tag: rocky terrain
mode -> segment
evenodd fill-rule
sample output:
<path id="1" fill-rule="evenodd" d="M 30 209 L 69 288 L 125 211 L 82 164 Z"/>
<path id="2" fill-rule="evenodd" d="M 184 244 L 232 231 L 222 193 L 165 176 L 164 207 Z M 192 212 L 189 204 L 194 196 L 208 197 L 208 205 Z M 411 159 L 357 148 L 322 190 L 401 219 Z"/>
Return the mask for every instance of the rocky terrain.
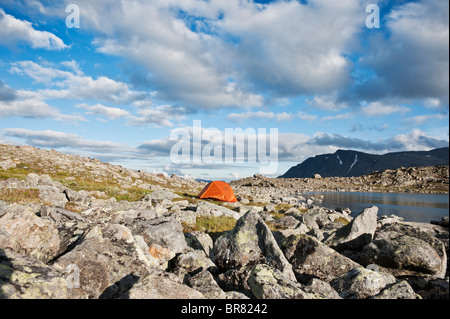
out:
<path id="1" fill-rule="evenodd" d="M 314 178 L 268 178 L 261 175 L 257 175 L 231 182 L 231 185 L 238 188 L 245 193 L 263 193 L 278 189 L 295 194 L 300 194 L 310 192 L 324 192 L 329 191 L 340 192 L 344 191 L 371 192 L 415 193 L 449 193 L 449 166 L 431 166 L 429 167 L 417 167 L 390 169 L 361 176 L 355 177 L 322 177 L 317 173 Z"/>
<path id="2" fill-rule="evenodd" d="M 354 218 L 348 210 L 332 210 L 315 205 L 314 199 L 301 194 L 311 183 L 324 186 L 324 179 L 283 181 L 299 185 L 280 187 L 276 184 L 279 179 L 270 179 L 258 176 L 232 183 L 239 201 L 233 204 L 202 200 L 195 198 L 205 183 L 173 177 L 167 178 L 112 165 L 91 159 L 23 146 L 0 145 L 0 298 L 107 299 L 313 299 L 448 299 L 448 219 L 431 223 L 409 223 L 396 216 L 383 216 L 376 206 L 367 208 Z M 448 191 L 448 167 L 428 168 L 443 178 Z M 406 171 L 401 175 L 392 177 L 390 172 L 380 173 L 398 181 L 401 176 L 414 176 L 417 170 Z"/>

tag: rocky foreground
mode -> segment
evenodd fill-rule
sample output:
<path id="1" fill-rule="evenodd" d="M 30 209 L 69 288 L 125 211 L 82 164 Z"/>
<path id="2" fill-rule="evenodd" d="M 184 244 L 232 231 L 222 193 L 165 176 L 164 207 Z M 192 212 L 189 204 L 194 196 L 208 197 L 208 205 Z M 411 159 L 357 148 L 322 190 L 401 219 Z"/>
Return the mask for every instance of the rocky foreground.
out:
<path id="1" fill-rule="evenodd" d="M 395 216 L 386 216 L 376 207 L 369 207 L 353 218 L 347 209 L 333 210 L 314 205 L 314 200 L 281 187 L 277 196 L 273 189 L 267 194 L 258 195 L 261 190 L 272 186 L 234 186 L 239 202 L 231 204 L 199 200 L 194 197 L 206 183 L 158 176 L 129 170 L 90 159 L 32 148 L 0 145 L 0 298 L 80 298 L 248 299 L 448 299 L 448 219 L 433 223 L 408 223 Z M 257 176 L 253 180 L 265 180 Z"/>

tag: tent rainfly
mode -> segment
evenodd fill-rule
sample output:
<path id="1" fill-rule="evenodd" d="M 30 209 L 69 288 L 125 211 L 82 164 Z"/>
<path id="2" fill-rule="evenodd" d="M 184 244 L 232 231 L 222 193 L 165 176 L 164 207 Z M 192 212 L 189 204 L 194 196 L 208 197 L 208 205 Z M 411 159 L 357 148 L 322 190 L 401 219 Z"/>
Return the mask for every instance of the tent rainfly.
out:
<path id="1" fill-rule="evenodd" d="M 198 198 L 203 199 L 209 198 L 214 199 L 221 201 L 228 202 L 236 202 L 237 200 L 232 189 L 230 185 L 225 182 L 221 181 L 214 181 L 207 184 L 203 189 L 198 196 Z"/>

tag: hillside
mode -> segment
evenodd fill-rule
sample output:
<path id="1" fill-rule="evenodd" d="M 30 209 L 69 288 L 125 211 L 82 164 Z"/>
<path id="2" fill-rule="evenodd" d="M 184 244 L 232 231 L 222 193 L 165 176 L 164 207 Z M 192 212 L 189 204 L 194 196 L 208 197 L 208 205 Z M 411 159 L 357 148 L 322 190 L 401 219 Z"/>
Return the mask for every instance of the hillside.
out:
<path id="1" fill-rule="evenodd" d="M 449 148 L 440 148 L 429 151 L 412 151 L 389 153 L 382 155 L 378 155 L 349 150 L 339 150 L 332 154 L 324 154 L 309 158 L 300 164 L 291 168 L 279 178 L 310 178 L 317 174 L 323 177 L 353 177 L 360 176 L 374 172 L 389 169 L 430 166 L 449 165 Z"/>

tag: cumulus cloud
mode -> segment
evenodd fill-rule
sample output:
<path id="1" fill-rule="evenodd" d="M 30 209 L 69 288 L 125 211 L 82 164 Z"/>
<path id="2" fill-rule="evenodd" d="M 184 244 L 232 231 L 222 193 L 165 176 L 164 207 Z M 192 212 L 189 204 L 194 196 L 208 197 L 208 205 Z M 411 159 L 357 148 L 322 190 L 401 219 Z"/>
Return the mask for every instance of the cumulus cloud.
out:
<path id="1" fill-rule="evenodd" d="M 130 103 L 136 100 L 140 100 L 146 98 L 146 93 L 132 90 L 126 83 L 114 80 L 104 76 L 100 76 L 95 79 L 89 76 L 84 75 L 77 64 L 72 61 L 66 61 L 61 64 L 70 70 L 65 70 L 52 66 L 46 66 L 30 61 L 13 62 L 10 72 L 14 74 L 26 75 L 31 78 L 37 83 L 42 83 L 50 87 L 51 89 L 38 90 L 30 93 L 43 99 L 54 98 L 79 99 L 91 99 L 113 103 Z"/>
<path id="2" fill-rule="evenodd" d="M 100 153 L 107 152 L 105 153 L 120 152 L 125 153 L 131 151 L 128 146 L 108 141 L 97 141 L 85 139 L 77 135 L 51 130 L 39 131 L 35 131 L 27 129 L 15 128 L 3 129 L 5 137 L 18 138 L 24 140 L 28 145 L 32 145 L 37 147 L 52 148 L 56 149 L 67 148 L 74 150 L 90 151 L 91 152 Z"/>
<path id="3" fill-rule="evenodd" d="M 351 80 L 349 72 L 353 64 L 346 56 L 354 45 L 355 36 L 364 24 L 363 6 L 358 1 L 331 1 L 315 0 L 302 3 L 295 1 L 276 1 L 264 5 L 251 1 L 231 0 L 227 1 L 175 0 L 150 2 L 146 1 L 130 1 L 119 4 L 101 0 L 95 2 L 84 0 L 78 2 L 83 18 L 83 26 L 95 30 L 98 35 L 94 42 L 99 52 L 122 57 L 136 65 L 139 81 L 152 87 L 162 99 L 205 109 L 228 106 L 255 107 L 264 104 L 267 98 L 330 92 L 346 86 Z M 263 98 L 262 91 L 268 92 Z"/>
<path id="4" fill-rule="evenodd" d="M 149 125 L 154 126 L 174 126 L 174 121 L 179 122 L 186 118 L 185 113 L 186 115 L 187 111 L 184 107 L 180 107 L 169 105 L 164 105 L 154 106 L 147 102 L 140 103 L 136 102 L 138 103 L 134 103 L 137 108 L 136 112 L 137 116 L 133 115 L 129 117 L 129 124 L 137 126 Z"/>
<path id="5" fill-rule="evenodd" d="M 30 99 L 6 101 L 0 101 L 0 118 L 13 117 L 20 117 L 36 119 L 52 118 L 58 121 L 67 121 L 71 122 L 86 121 L 86 119 L 80 115 L 73 115 L 63 114 L 56 108 L 49 105 L 45 102 L 41 100 L 34 98 L 30 98 Z"/>
<path id="6" fill-rule="evenodd" d="M 29 44 L 33 48 L 41 48 L 49 50 L 61 50 L 69 47 L 58 37 L 50 32 L 36 30 L 30 22 L 23 20 L 16 19 L 13 15 L 6 14 L 4 10 L 0 7 L 0 44 L 12 45 L 23 42 Z"/>
<path id="7" fill-rule="evenodd" d="M 363 66 L 369 68 L 374 74 L 357 88 L 357 97 L 372 100 L 382 99 L 388 97 L 425 99 L 430 98 L 437 99 L 448 108 L 449 86 L 449 2 L 444 0 L 425 0 L 406 3 L 395 7 L 385 18 L 384 28 L 388 30 L 387 35 L 382 37 L 372 37 L 368 55 L 361 57 L 360 61 Z"/>
<path id="8" fill-rule="evenodd" d="M 115 120 L 122 118 L 126 118 L 126 117 L 130 116 L 130 112 L 127 111 L 119 108 L 109 107 L 99 104 L 93 105 L 93 106 L 85 104 L 80 104 L 76 105 L 77 108 L 81 108 L 87 110 L 87 114 L 95 114 L 104 116 L 108 118 L 108 119 Z"/>
<path id="9" fill-rule="evenodd" d="M 410 108 L 403 106 L 402 106 L 386 104 L 376 101 L 378 102 L 373 102 L 361 108 L 361 113 L 367 116 L 378 116 L 389 115 L 393 113 L 399 113 L 404 114 L 410 111 Z"/>

